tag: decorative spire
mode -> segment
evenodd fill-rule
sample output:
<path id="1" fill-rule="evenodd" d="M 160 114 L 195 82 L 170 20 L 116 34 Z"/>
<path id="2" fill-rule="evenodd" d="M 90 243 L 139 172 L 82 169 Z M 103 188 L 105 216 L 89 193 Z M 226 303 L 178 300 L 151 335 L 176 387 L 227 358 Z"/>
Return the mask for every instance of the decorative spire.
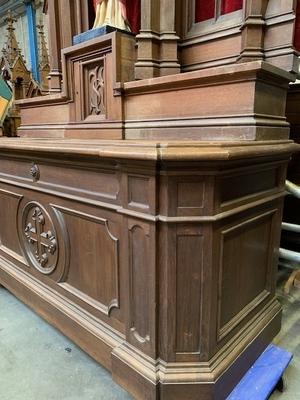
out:
<path id="1" fill-rule="evenodd" d="M 3 20 L 7 25 L 7 40 L 5 46 L 2 51 L 3 55 L 7 61 L 10 66 L 11 67 L 12 67 L 14 62 L 18 56 L 22 57 L 23 62 L 25 63 L 25 61 L 22 56 L 20 48 L 15 35 L 15 31 L 14 24 L 16 20 L 12 15 L 11 11 L 8 11 L 7 17 Z"/>
<path id="2" fill-rule="evenodd" d="M 40 74 L 41 86 L 42 91 L 43 91 L 47 92 L 49 88 L 49 83 L 48 78 L 50 71 L 50 64 L 48 51 L 45 37 L 44 28 L 42 21 L 40 21 L 40 22 L 37 26 L 38 31 L 39 45 L 38 51 L 39 55 L 39 70 Z"/>
<path id="3" fill-rule="evenodd" d="M 44 30 L 44 26 L 42 23 L 42 21 L 40 21 L 40 22 L 37 26 L 39 37 L 39 69 L 41 70 L 45 68 L 45 67 L 49 67 L 49 58 L 48 51 L 46 43 L 45 35 Z"/>

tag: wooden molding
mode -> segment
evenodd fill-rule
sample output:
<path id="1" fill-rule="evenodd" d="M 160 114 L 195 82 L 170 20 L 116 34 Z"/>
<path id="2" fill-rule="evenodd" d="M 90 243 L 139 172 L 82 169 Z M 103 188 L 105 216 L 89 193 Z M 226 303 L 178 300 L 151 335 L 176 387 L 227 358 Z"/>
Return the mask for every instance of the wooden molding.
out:
<path id="1" fill-rule="evenodd" d="M 173 140 L 218 140 L 222 133 L 222 140 L 255 140 L 288 139 L 289 129 L 285 114 L 286 95 L 289 83 L 295 76 L 265 62 L 257 61 L 233 65 L 140 81 L 126 82 L 131 77 L 116 68 L 115 60 L 127 56 L 125 41 L 129 47 L 133 45 L 132 37 L 112 34 L 104 38 L 94 40 L 84 47 L 85 51 L 82 55 L 82 44 L 64 50 L 64 74 L 68 89 L 60 95 L 47 96 L 42 100 L 19 101 L 17 105 L 21 108 L 22 124 L 19 130 L 20 135 L 26 137 L 50 137 L 116 139 L 124 138 L 128 139 Z M 104 60 L 108 69 L 114 71 L 104 83 L 106 113 L 88 117 L 86 109 L 88 102 L 87 98 L 89 91 L 85 92 L 85 97 L 80 94 L 87 78 L 86 71 Z M 132 70 L 133 62 L 126 65 L 127 74 Z M 236 104 L 237 100 L 240 105 L 237 113 Z M 40 112 L 36 114 L 35 107 L 39 107 Z M 220 90 L 224 94 L 219 99 Z M 120 45 L 124 52 L 119 53 Z M 158 95 L 162 101 L 157 102 Z M 218 98 L 217 104 L 213 99 Z"/>

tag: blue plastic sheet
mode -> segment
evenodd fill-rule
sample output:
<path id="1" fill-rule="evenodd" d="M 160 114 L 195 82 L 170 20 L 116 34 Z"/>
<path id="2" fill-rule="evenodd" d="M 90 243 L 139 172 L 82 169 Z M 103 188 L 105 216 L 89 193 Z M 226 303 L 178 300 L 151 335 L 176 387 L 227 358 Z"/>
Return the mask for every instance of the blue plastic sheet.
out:
<path id="1" fill-rule="evenodd" d="M 292 354 L 283 349 L 271 344 L 257 360 L 245 375 L 229 396 L 228 395 L 227 400 L 263 400 L 268 399 L 279 381 L 292 358 Z"/>

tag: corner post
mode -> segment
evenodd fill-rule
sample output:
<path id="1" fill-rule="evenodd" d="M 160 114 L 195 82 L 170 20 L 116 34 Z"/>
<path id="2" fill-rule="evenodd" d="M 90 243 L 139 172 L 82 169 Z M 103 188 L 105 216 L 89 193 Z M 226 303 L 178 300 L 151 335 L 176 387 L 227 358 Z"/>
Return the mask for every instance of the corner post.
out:
<path id="1" fill-rule="evenodd" d="M 244 22 L 242 28 L 242 46 L 240 55 L 238 61 L 241 62 L 260 60 L 264 59 L 264 45 L 265 23 L 265 16 L 268 4 L 268 0 L 244 0 L 244 5 L 245 15 Z"/>

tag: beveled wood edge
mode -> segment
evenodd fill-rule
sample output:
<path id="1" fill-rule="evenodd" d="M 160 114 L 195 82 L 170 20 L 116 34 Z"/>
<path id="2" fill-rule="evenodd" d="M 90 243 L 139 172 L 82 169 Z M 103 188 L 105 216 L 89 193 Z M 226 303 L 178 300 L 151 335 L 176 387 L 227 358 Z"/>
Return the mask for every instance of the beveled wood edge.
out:
<path id="1" fill-rule="evenodd" d="M 277 155 L 288 156 L 295 152 L 300 151 L 300 146 L 292 141 L 288 140 L 259 141 L 244 141 L 218 142 L 194 141 L 186 142 L 178 141 L 160 142 L 152 141 L 118 140 L 111 141 L 101 140 L 46 139 L 6 138 L 0 138 L 0 154 L 16 153 L 28 156 L 30 152 L 33 155 L 37 153 L 41 155 L 45 154 L 55 156 L 68 156 L 93 157 L 98 159 L 133 160 L 140 160 L 158 162 L 176 161 L 180 162 L 187 161 L 219 161 L 240 160 L 252 158 L 259 158 Z"/>
<path id="2" fill-rule="evenodd" d="M 254 195 L 254 200 L 250 201 L 246 204 L 236 206 L 229 210 L 221 212 L 216 214 L 199 216 L 175 216 L 171 217 L 159 214 L 154 215 L 127 209 L 119 205 L 107 203 L 103 201 L 96 200 L 56 191 L 38 187 L 32 185 L 0 178 L 0 183 L 11 185 L 16 187 L 28 189 L 37 192 L 44 193 L 58 197 L 75 201 L 84 204 L 92 205 L 118 213 L 127 216 L 155 223 L 158 222 L 170 224 L 191 223 L 213 223 L 256 207 L 262 205 L 275 201 L 285 196 L 288 192 L 284 191 L 266 196 L 255 200 L 255 196 L 262 194 L 260 193 Z"/>
<path id="3" fill-rule="evenodd" d="M 237 359 L 241 354 L 242 347 L 242 354 L 261 333 L 265 325 L 280 315 L 281 311 L 281 306 L 276 299 L 272 299 L 264 306 L 262 310 L 245 325 L 241 331 L 237 334 L 213 357 L 207 362 L 172 362 L 168 363 L 160 359 L 152 359 L 126 342 L 115 348 L 112 352 L 112 356 L 118 359 L 132 369 L 155 385 L 159 382 L 163 384 L 180 384 L 184 383 L 191 384 L 215 383 Z"/>
<path id="4" fill-rule="evenodd" d="M 28 108 L 39 107 L 39 106 L 43 107 L 47 105 L 53 105 L 65 103 L 69 102 L 68 96 L 67 98 L 63 92 L 58 92 L 60 93 L 53 93 L 42 96 L 32 98 L 22 99 L 16 100 L 15 103 L 17 105 L 21 108 Z"/>
<path id="5" fill-rule="evenodd" d="M 252 61 L 249 62 L 216 66 L 195 71 L 189 71 L 182 73 L 122 83 L 116 81 L 114 88 L 118 94 L 123 91 L 127 95 L 139 93 L 167 90 L 171 91 L 180 88 L 194 87 L 198 85 L 205 84 L 209 81 L 214 85 L 218 82 L 232 81 L 236 81 L 242 78 L 246 79 L 250 77 L 254 80 L 259 72 L 272 76 L 273 84 L 280 82 L 287 84 L 296 80 L 295 74 L 286 71 L 276 66 L 264 61 Z M 29 99 L 18 100 L 16 103 L 20 108 L 29 108 L 66 103 L 71 101 L 64 91 L 63 92 Z M 64 55 L 69 55 L 78 50 L 76 46 L 81 46 L 81 44 L 64 49 Z M 89 47 L 93 47 L 98 43 L 96 39 L 90 43 Z M 111 41 L 113 37 L 108 37 L 105 41 Z"/>

